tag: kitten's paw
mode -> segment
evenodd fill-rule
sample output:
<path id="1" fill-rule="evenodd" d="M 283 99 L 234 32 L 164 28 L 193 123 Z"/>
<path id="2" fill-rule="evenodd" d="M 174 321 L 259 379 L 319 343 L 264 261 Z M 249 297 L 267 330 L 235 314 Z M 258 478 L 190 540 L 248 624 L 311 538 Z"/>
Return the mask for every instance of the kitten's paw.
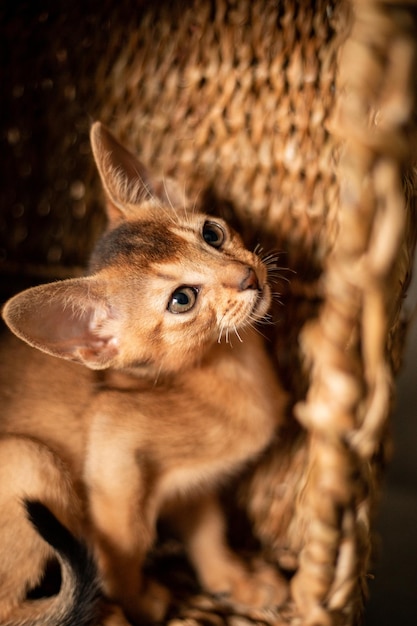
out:
<path id="1" fill-rule="evenodd" d="M 247 584 L 253 588 L 250 605 L 260 608 L 267 607 L 279 607 L 288 599 L 289 591 L 288 581 L 273 567 L 263 562 L 254 563 L 253 570 L 245 576 L 248 579 Z"/>
<path id="2" fill-rule="evenodd" d="M 209 591 L 217 595 L 223 595 L 229 598 L 233 602 L 255 608 L 273 608 L 281 606 L 287 598 L 289 592 L 288 583 L 285 578 L 278 573 L 276 569 L 264 563 L 257 563 L 251 571 L 247 570 L 242 563 L 235 563 L 233 569 L 228 569 L 227 577 L 222 579 L 218 579 L 216 584 L 210 585 Z"/>
<path id="3" fill-rule="evenodd" d="M 133 599 L 130 599 L 124 602 L 124 611 L 130 622 L 135 625 L 141 626 L 145 623 L 154 622 L 161 622 L 165 617 L 171 602 L 171 594 L 169 590 L 154 580 L 145 580 L 143 588 L 138 596 Z"/>

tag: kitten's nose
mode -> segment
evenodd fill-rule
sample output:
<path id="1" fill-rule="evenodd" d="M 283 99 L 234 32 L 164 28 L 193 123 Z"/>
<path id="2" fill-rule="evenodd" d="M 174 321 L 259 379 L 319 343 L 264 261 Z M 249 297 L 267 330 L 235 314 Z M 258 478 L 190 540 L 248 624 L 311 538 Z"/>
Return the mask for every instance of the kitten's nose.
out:
<path id="1" fill-rule="evenodd" d="M 241 282 L 239 286 L 240 291 L 243 291 L 249 289 L 257 290 L 259 289 L 259 285 L 257 277 L 255 272 L 252 268 L 248 267 L 247 269 L 247 273 L 245 277 Z"/>

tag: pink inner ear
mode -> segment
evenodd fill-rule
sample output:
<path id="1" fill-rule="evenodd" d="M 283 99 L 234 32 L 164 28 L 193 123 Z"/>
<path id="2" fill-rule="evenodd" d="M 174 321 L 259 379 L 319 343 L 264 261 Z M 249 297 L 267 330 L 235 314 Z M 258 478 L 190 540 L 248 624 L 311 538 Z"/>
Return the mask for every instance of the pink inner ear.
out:
<path id="1" fill-rule="evenodd" d="M 28 334 L 38 338 L 40 342 L 51 347 L 55 345 L 60 352 L 72 352 L 78 348 L 85 347 L 102 341 L 99 337 L 95 336 L 91 329 L 93 322 L 95 310 L 91 307 L 73 311 L 72 307 L 62 308 L 61 303 L 50 302 L 44 308 L 42 318 L 38 320 L 31 317 L 29 317 L 26 327 Z"/>
<path id="2" fill-rule="evenodd" d="M 118 342 L 114 330 L 115 319 L 111 314 L 108 306 L 102 297 L 93 296 L 92 282 L 87 279 L 79 279 L 37 287 L 19 294 L 6 305 L 4 313 L 5 320 L 15 334 L 31 345 L 45 352 L 65 359 L 79 361 L 94 369 L 108 367 L 118 354 Z"/>

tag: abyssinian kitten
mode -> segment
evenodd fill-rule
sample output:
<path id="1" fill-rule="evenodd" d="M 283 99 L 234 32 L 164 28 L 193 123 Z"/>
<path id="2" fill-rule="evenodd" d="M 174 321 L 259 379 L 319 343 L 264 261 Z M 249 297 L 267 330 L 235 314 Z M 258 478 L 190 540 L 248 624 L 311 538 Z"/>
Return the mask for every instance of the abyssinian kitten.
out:
<path id="1" fill-rule="evenodd" d="M 56 553 L 27 519 L 24 502 L 40 501 L 62 526 L 91 546 L 105 595 L 121 607 L 131 623 L 163 618 L 170 601 L 169 592 L 143 575 L 142 564 L 154 541 L 158 517 L 167 516 L 181 536 L 202 586 L 211 593 L 228 593 L 233 600 L 249 605 L 276 606 L 285 592 L 280 576 L 271 570 L 250 571 L 225 543 L 225 521 L 215 493 L 218 485 L 265 449 L 283 420 L 285 397 L 266 353 L 262 337 L 253 326 L 266 315 L 271 299 L 267 265 L 255 254 L 247 250 L 239 237 L 223 220 L 201 214 L 189 206 L 173 181 L 153 181 L 142 164 L 97 121 L 90 130 L 93 152 L 107 199 L 108 227 L 92 254 L 89 275 L 30 288 L 7 301 L 2 314 L 11 331 L 1 341 L 0 426 L 0 624 L 57 624 L 67 612 L 66 624 L 92 623 L 71 616 L 76 609 L 62 593 L 53 599 L 27 600 L 27 590 L 38 585 L 46 563 Z M 233 346 L 226 340 L 230 333 L 237 333 Z"/>

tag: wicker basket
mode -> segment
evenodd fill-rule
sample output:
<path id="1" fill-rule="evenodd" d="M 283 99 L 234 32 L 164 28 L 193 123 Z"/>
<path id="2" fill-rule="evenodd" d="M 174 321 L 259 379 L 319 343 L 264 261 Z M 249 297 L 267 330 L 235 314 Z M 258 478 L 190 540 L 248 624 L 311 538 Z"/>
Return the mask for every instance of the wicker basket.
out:
<path id="1" fill-rule="evenodd" d="M 241 484 L 239 505 L 246 510 L 263 554 L 289 571 L 292 598 L 279 614 L 244 614 L 182 590 L 176 566 L 173 575 L 180 601 L 171 621 L 212 624 L 252 621 L 312 626 L 359 623 L 371 560 L 373 515 L 389 447 L 387 427 L 394 386 L 393 377 L 400 365 L 405 326 L 400 306 L 408 284 L 416 234 L 414 165 L 417 25 L 417 1 L 337 0 L 195 0 L 188 2 L 143 2 L 131 0 L 61 3 L 48 0 L 39 5 L 29 0 L 0 7 L 5 64 L 1 67 L 2 98 L 0 254 L 3 296 L 33 281 L 79 274 L 104 223 L 100 189 L 90 153 L 88 134 L 92 119 L 101 119 L 152 168 L 176 177 L 204 207 L 217 209 L 237 224 L 250 246 L 262 239 L 264 246 L 282 251 L 282 264 L 291 280 L 282 283 L 282 303 L 272 338 L 277 368 L 291 397 L 294 417 L 285 433 Z"/>

